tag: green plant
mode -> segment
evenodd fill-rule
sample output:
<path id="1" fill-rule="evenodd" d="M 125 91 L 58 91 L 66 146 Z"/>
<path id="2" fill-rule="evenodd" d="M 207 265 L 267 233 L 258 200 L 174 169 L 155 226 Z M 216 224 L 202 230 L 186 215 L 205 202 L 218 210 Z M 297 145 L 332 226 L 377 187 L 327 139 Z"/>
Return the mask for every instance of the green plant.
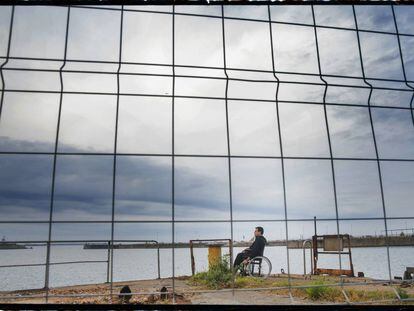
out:
<path id="1" fill-rule="evenodd" d="M 341 297 L 341 292 L 337 288 L 326 286 L 323 285 L 326 284 L 322 281 L 317 281 L 312 284 L 310 284 L 314 286 L 306 288 L 305 291 L 308 297 L 312 300 L 323 300 L 334 301 L 338 299 L 338 297 Z"/>
<path id="2" fill-rule="evenodd" d="M 276 287 L 288 287 L 289 285 L 289 281 L 287 280 L 279 280 L 274 282 L 273 283 L 272 281 L 271 286 Z M 293 285 L 292 283 L 291 285 Z"/>
<path id="3" fill-rule="evenodd" d="M 194 275 L 190 280 L 191 283 L 199 285 L 204 285 L 212 289 L 216 289 L 228 287 L 231 285 L 232 277 L 232 271 L 230 267 L 228 256 L 223 256 L 220 261 L 213 265 L 208 268 L 210 269 L 206 272 L 201 272 Z"/>
<path id="4" fill-rule="evenodd" d="M 308 296 L 311 300 L 318 300 L 322 298 L 322 297 L 325 293 L 327 289 L 327 287 L 323 286 L 319 286 L 317 287 L 310 287 L 305 289 L 306 292 Z"/>
<path id="5" fill-rule="evenodd" d="M 239 276 L 235 278 L 235 284 L 234 284 L 236 288 L 248 288 L 261 287 L 266 285 L 266 283 L 264 279 L 251 277 L 247 276 Z"/>
<path id="6" fill-rule="evenodd" d="M 405 292 L 405 290 L 401 288 L 397 288 L 397 292 L 401 299 L 405 299 L 409 298 L 409 296 L 407 292 L 406 290 Z"/>
<path id="7" fill-rule="evenodd" d="M 373 301 L 380 300 L 395 299 L 395 293 L 389 290 L 368 290 L 352 289 L 352 288 L 346 290 L 348 296 L 350 300 L 354 302 L 365 301 Z"/>

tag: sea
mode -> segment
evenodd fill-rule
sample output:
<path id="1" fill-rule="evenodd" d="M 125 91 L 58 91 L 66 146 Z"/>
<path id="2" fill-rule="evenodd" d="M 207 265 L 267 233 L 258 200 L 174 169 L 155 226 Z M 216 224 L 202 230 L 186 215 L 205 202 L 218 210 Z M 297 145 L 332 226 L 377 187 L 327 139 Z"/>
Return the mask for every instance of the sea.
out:
<path id="1" fill-rule="evenodd" d="M 54 263 L 78 261 L 84 261 L 83 263 L 72 264 L 58 264 L 50 266 L 49 279 L 49 286 L 54 287 L 87 284 L 103 283 L 107 281 L 107 266 L 108 251 L 104 249 L 83 249 L 83 245 L 52 246 L 50 262 Z M 407 266 L 414 267 L 414 246 L 404 247 L 389 247 L 390 265 L 388 265 L 387 247 L 352 248 L 352 257 L 355 273 L 363 272 L 366 277 L 383 280 L 387 280 L 391 277 L 397 276 L 401 277 Z M 156 249 L 115 249 L 113 256 L 113 282 L 122 281 L 156 279 L 158 275 L 158 254 Z M 43 288 L 45 283 L 45 266 L 35 266 L 33 267 L 0 267 L 0 291 Z M 304 258 L 302 249 L 289 249 L 288 254 L 285 246 L 270 246 L 265 249 L 264 255 L 270 259 L 272 266 L 272 274 L 283 273 L 304 274 Z M 31 249 L 0 250 L 0 266 L 22 264 L 41 264 L 45 262 L 46 254 L 46 246 L 35 246 Z M 175 248 L 174 253 L 174 276 L 180 276 L 191 275 L 191 261 L 189 248 Z M 159 249 L 159 269 L 161 278 L 171 277 L 173 273 L 173 249 Z M 208 267 L 208 248 L 195 248 L 194 253 L 196 272 L 205 271 Z M 339 268 L 339 255 L 321 254 L 318 261 L 318 266 L 322 268 Z M 349 269 L 349 260 L 348 255 L 341 255 L 341 265 L 343 269 Z M 306 250 L 305 257 L 306 273 L 310 272 L 310 251 Z M 228 254 L 228 248 L 222 247 L 222 255 Z M 234 247 L 234 254 L 240 252 L 243 248 Z M 98 263 L 85 261 L 103 261 Z"/>

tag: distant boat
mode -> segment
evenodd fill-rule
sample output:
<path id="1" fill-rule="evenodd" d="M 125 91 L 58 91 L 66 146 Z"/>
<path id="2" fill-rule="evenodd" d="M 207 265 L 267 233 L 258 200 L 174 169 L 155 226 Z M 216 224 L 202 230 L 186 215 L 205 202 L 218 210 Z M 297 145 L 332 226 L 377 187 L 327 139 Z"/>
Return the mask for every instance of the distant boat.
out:
<path id="1" fill-rule="evenodd" d="M 16 243 L 12 243 L 6 242 L 5 236 L 4 235 L 0 243 L 0 250 L 5 249 L 32 249 L 32 247 L 28 247 L 25 245 L 18 244 Z"/>

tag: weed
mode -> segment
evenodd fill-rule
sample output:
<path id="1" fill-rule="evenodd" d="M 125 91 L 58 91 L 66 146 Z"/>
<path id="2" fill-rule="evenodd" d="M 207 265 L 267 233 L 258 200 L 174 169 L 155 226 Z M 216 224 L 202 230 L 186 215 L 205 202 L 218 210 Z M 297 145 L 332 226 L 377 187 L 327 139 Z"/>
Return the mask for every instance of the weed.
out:
<path id="1" fill-rule="evenodd" d="M 409 298 L 409 294 L 405 290 L 401 288 L 397 288 L 397 292 L 401 299 L 405 299 Z"/>
<path id="2" fill-rule="evenodd" d="M 266 284 L 265 280 L 261 278 L 250 277 L 246 276 L 240 276 L 235 279 L 235 287 L 238 288 L 252 288 L 265 286 Z"/>
<path id="3" fill-rule="evenodd" d="M 396 298 L 394 293 L 388 290 L 366 290 L 352 289 L 348 289 L 347 292 L 349 299 L 354 302 L 363 301 L 374 301 L 383 300 L 394 299 Z"/>
<path id="4" fill-rule="evenodd" d="M 206 272 L 201 272 L 196 274 L 190 278 L 190 283 L 197 285 L 204 285 L 211 289 L 216 289 L 229 287 L 231 285 L 232 277 L 232 271 L 230 268 L 228 256 L 223 256 L 220 261 L 213 265 L 208 268 L 210 269 Z"/>
<path id="5" fill-rule="evenodd" d="M 342 299 L 343 299 L 343 295 L 339 289 L 334 287 L 325 286 L 324 287 L 325 283 L 321 281 L 317 281 L 310 285 L 314 285 L 314 286 L 306 288 L 305 291 L 309 299 L 314 300 L 321 300 L 336 301 Z"/>

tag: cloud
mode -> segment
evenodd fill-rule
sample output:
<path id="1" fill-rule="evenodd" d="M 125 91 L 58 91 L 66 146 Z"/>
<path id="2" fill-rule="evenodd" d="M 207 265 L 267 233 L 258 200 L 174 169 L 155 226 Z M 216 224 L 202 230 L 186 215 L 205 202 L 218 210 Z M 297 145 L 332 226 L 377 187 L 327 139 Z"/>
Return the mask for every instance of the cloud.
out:
<path id="1" fill-rule="evenodd" d="M 358 22 L 359 29 L 370 30 L 378 30 L 383 31 L 394 32 L 395 30 L 392 13 L 391 6 L 355 6 L 355 9 Z"/>
<path id="2" fill-rule="evenodd" d="M 164 155 L 159 157 L 118 156 L 117 161 L 115 220 L 170 220 L 172 215 L 172 163 L 169 155 L 172 149 L 172 100 L 154 97 L 120 96 L 117 152 Z M 260 100 L 274 101 L 277 85 L 272 74 L 228 71 L 230 77 L 264 80 L 269 82 L 229 81 L 229 98 L 247 98 L 253 101 L 228 101 L 230 148 L 233 155 L 280 155 L 275 103 Z M 175 94 L 181 96 L 210 96 L 222 98 L 218 100 L 175 99 L 175 152 L 183 154 L 227 155 L 225 95 L 226 80 L 191 78 L 176 78 Z M 54 219 L 111 220 L 113 156 L 58 156 Z M 175 158 L 175 216 L 177 220 L 203 219 L 226 220 L 231 216 L 227 158 Z M 0 125 L 0 151 L 52 151 L 55 146 L 59 94 L 12 93 L 6 92 Z M 52 156 L 44 155 L 21 156 L 1 155 L 0 206 L 3 219 L 49 219 Z M 69 152 L 114 152 L 116 96 L 64 94 L 58 150 Z M 254 160 L 232 159 L 233 219 L 271 219 L 284 217 L 283 193 L 280 160 Z M 291 218 L 335 217 L 330 161 L 285 160 L 288 213 Z M 266 22 L 225 20 L 226 62 L 227 67 L 273 70 L 266 7 L 253 7 L 255 12 L 233 6 L 225 9 L 228 16 L 254 16 Z M 50 7 L 32 10 L 17 7 L 12 43 L 12 56 L 62 57 L 67 8 Z M 68 57 L 118 61 L 120 12 L 72 8 L 69 36 Z M 124 12 L 122 61 L 172 64 L 172 20 L 170 15 L 152 13 Z M 328 143 L 323 106 L 313 106 L 291 103 L 279 103 L 283 155 L 292 156 L 329 156 Z M 188 65 L 223 66 L 221 19 L 176 15 L 176 64 Z M 367 164 L 342 161 L 335 162 L 340 216 L 352 217 L 379 214 L 376 169 Z M 339 157 L 373 157 L 373 142 L 367 108 L 327 106 L 327 112 L 333 155 Z M 274 57 L 276 70 L 319 74 L 313 27 L 273 24 Z M 409 111 L 373 108 L 372 113 L 380 157 L 413 158 L 414 133 Z M 322 74 L 362 75 L 355 32 L 318 28 L 318 37 Z M 395 36 L 360 32 L 365 73 L 369 77 L 402 79 L 402 68 L 397 41 Z M 408 176 L 412 162 L 401 165 L 380 162 L 384 171 L 385 199 L 389 215 L 408 216 L 412 180 Z M 60 91 L 59 73 L 5 71 L 6 89 L 15 89 Z M 64 73 L 64 91 L 116 92 L 117 87 L 115 74 Z M 122 93 L 142 93 L 150 95 L 172 95 L 172 77 L 121 75 L 120 84 Z M 327 102 L 368 105 L 368 89 L 350 89 L 363 82 L 329 78 L 327 82 L 345 85 L 327 88 Z M 281 101 L 302 101 L 322 103 L 325 86 L 281 83 L 278 96 Z M 391 31 L 390 7 L 357 7 L 358 20 L 361 28 Z M 351 6 L 339 7 L 315 7 L 316 21 L 325 25 L 354 27 Z M 310 6 L 271 7 L 272 20 L 313 24 Z M 374 90 L 370 104 L 407 107 L 412 92 Z M 229 224 L 204 226 L 183 224 L 177 237 L 186 240 L 197 230 L 200 237 L 229 235 Z M 175 68 L 177 74 L 224 77 L 223 69 Z M 122 72 L 171 73 L 171 67 L 123 65 Z M 413 70 L 413 59 L 410 53 L 411 38 L 401 36 L 403 56 L 409 80 Z M 68 63 L 66 68 L 81 70 L 89 69 L 116 72 L 117 65 L 76 64 Z M 3 7 L 0 13 L 0 44 L 7 41 L 9 8 Z M 118 224 L 120 235 L 143 234 L 152 227 Z M 58 68 L 62 63 L 10 61 L 9 66 Z M 277 74 L 283 81 L 323 83 L 319 77 Z M 292 236 L 310 233 L 312 226 L 297 224 L 292 226 Z M 180 8 L 176 10 L 189 10 L 221 16 L 221 11 L 214 8 Z M 237 236 L 255 225 L 254 221 L 245 225 L 237 225 Z M 77 234 L 87 236 L 92 227 L 79 225 Z M 407 18 L 400 8 L 396 8 L 399 27 Z M 61 237 L 72 232 L 69 227 L 56 227 Z M 401 84 L 377 82 L 376 86 L 406 87 Z M 159 232 L 168 237 L 170 226 L 160 226 Z M 104 225 L 97 235 L 106 235 L 109 226 Z M 284 236 L 277 228 L 270 236 Z"/>
<path id="3" fill-rule="evenodd" d="M 331 5 L 327 6 L 314 6 L 315 18 L 317 25 L 332 26 L 337 27 L 352 28 L 356 28 L 355 27 L 354 17 L 352 7 L 351 5 Z"/>

